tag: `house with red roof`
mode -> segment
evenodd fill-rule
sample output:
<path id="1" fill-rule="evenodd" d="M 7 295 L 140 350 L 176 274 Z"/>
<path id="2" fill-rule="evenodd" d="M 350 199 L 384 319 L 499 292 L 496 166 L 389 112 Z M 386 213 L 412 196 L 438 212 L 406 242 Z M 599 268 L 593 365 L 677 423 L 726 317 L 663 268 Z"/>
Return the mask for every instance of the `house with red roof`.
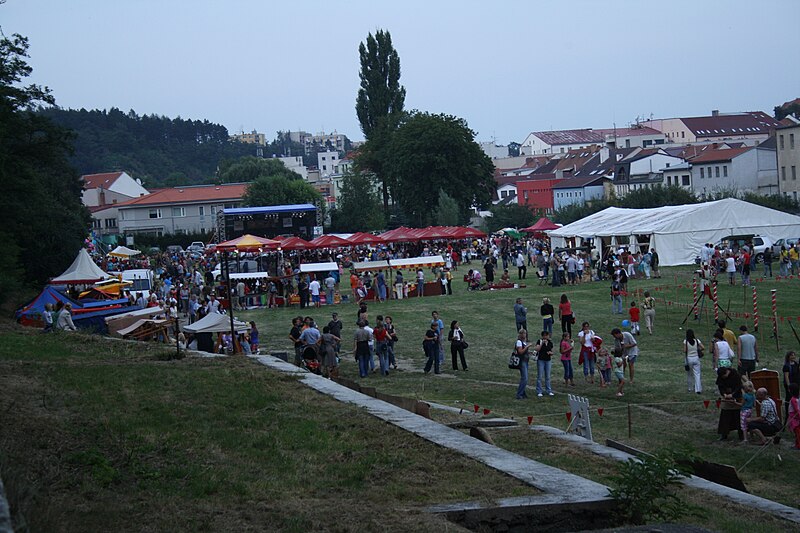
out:
<path id="1" fill-rule="evenodd" d="M 724 113 L 714 110 L 710 116 L 658 119 L 651 119 L 642 124 L 659 131 L 665 135 L 669 144 L 706 143 L 722 141 L 742 141 L 751 147 L 767 139 L 773 132 L 778 123 L 774 118 L 761 111 L 730 113 Z"/>
<path id="2" fill-rule="evenodd" d="M 771 138 L 757 146 L 748 146 L 705 151 L 690 159 L 692 191 L 701 196 L 709 195 L 719 191 L 752 192 L 767 195 L 779 193 L 775 137 Z"/>
<path id="3" fill-rule="evenodd" d="M 206 232 L 213 231 L 217 223 L 217 213 L 225 208 L 237 208 L 241 206 L 242 199 L 249 183 L 235 183 L 233 184 L 187 186 L 158 189 L 149 194 L 117 204 L 119 233 L 128 234 L 146 234 L 160 236 L 166 234 Z"/>
<path id="4" fill-rule="evenodd" d="M 529 155 L 552 154 L 566 153 L 570 151 L 588 149 L 594 147 L 623 148 L 640 147 L 645 148 L 658 145 L 665 144 L 666 140 L 664 134 L 657 130 L 640 124 L 634 124 L 628 127 L 596 129 L 591 128 L 567 130 L 532 132 L 523 141 L 520 148 L 522 154 Z"/>
<path id="5" fill-rule="evenodd" d="M 118 214 L 116 206 L 120 203 L 149 194 L 148 190 L 143 187 L 140 180 L 133 178 L 124 171 L 102 173 L 85 175 L 80 178 L 83 183 L 82 202 L 89 210 L 92 216 L 92 228 L 96 235 L 101 236 L 118 234 Z"/>

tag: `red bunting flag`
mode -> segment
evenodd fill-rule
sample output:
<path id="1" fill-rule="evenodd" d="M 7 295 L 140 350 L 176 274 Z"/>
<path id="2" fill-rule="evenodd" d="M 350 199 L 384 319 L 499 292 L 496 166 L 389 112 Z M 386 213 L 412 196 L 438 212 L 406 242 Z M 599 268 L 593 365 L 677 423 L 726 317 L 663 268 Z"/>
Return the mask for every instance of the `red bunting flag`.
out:
<path id="1" fill-rule="evenodd" d="M 483 414 L 486 415 L 487 415 L 491 412 L 490 409 L 486 408 L 483 409 Z"/>
<path id="2" fill-rule="evenodd" d="M 602 417 L 604 410 L 604 408 L 598 408 L 597 411 L 599 415 L 600 416 Z"/>
<path id="3" fill-rule="evenodd" d="M 785 321 L 784 320 L 784 318 L 782 315 L 780 318 L 781 322 Z"/>
<path id="4" fill-rule="evenodd" d="M 474 404 L 474 412 L 477 413 L 478 413 L 478 412 L 480 408 L 478 404 Z"/>
<path id="5" fill-rule="evenodd" d="M 717 399 L 715 403 L 716 407 L 717 408 L 719 409 L 721 404 L 721 400 L 719 399 Z"/>
<path id="6" fill-rule="evenodd" d="M 708 408 L 710 404 L 710 400 L 703 400 L 704 407 L 707 408 Z"/>
<path id="7" fill-rule="evenodd" d="M 533 416 L 528 416 L 527 418 L 529 426 L 530 425 L 531 425 L 533 420 Z"/>
<path id="8" fill-rule="evenodd" d="M 566 412 L 566 417 L 568 422 L 571 422 L 572 414 L 571 412 Z"/>

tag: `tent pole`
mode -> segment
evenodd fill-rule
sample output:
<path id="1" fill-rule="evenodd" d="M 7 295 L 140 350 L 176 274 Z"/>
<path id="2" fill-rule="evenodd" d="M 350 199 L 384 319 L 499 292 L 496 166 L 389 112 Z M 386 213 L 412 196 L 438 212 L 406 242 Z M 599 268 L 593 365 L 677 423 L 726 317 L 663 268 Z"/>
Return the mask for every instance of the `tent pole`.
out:
<path id="1" fill-rule="evenodd" d="M 228 309 L 230 320 L 230 324 L 232 340 L 232 346 L 233 354 L 237 353 L 236 346 L 237 348 L 236 336 L 234 324 L 231 281 L 230 280 L 230 267 L 228 259 L 229 253 L 230 252 L 226 251 L 223 254 L 223 259 L 225 267 L 225 274 L 227 287 Z"/>

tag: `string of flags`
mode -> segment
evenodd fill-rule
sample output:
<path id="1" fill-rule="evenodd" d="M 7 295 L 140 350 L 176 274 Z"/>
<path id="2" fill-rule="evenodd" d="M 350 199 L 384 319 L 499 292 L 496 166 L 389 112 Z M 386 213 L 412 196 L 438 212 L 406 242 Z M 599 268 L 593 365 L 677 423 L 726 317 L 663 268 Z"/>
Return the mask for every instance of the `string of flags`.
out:
<path id="1" fill-rule="evenodd" d="M 620 410 L 627 409 L 629 405 L 633 407 L 673 405 L 678 404 L 695 404 L 699 400 L 689 400 L 685 401 L 660 402 L 656 403 L 635 403 L 612 407 L 601 407 L 595 408 L 597 415 L 602 418 L 606 411 Z M 531 425 L 535 419 L 565 416 L 568 423 L 572 421 L 572 411 L 567 411 L 563 413 L 551 413 L 536 415 L 526 415 L 527 425 Z M 492 409 L 474 403 L 471 408 L 475 414 L 482 413 L 486 416 L 492 413 Z M 705 409 L 708 409 L 712 402 L 718 410 L 721 406 L 721 399 L 709 400 L 711 399 L 703 399 L 701 401 Z M 463 414 L 465 408 L 461 408 L 458 414 Z M 462 400 L 455 400 L 456 403 Z M 444 403 L 440 401 L 436 403 Z"/>

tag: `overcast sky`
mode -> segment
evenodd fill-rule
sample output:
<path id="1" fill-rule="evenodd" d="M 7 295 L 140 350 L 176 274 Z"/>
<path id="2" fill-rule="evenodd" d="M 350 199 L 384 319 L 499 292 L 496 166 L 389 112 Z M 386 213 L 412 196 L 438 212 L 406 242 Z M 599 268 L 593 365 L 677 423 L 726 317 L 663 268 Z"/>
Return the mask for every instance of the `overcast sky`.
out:
<path id="1" fill-rule="evenodd" d="M 128 0 L 9 0 L 0 7 L 0 23 L 5 34 L 19 33 L 29 37 L 33 81 L 50 87 L 60 107 L 116 108 L 223 123 L 231 132 L 257 130 L 273 138 L 277 130 L 339 131 L 354 140 L 363 139 L 354 110 L 358 82 L 358 44 L 378 28 L 389 30 L 401 61 L 401 82 L 407 89 L 406 108 L 452 114 L 466 119 L 480 140 L 521 141 L 530 131 L 625 125 L 640 117 L 697 116 L 719 111 L 763 110 L 771 114 L 774 106 L 800 96 L 800 71 L 797 67 L 800 36 L 794 25 L 800 12 L 798 0 L 754 0 L 584 1 L 362 1 Z"/>

